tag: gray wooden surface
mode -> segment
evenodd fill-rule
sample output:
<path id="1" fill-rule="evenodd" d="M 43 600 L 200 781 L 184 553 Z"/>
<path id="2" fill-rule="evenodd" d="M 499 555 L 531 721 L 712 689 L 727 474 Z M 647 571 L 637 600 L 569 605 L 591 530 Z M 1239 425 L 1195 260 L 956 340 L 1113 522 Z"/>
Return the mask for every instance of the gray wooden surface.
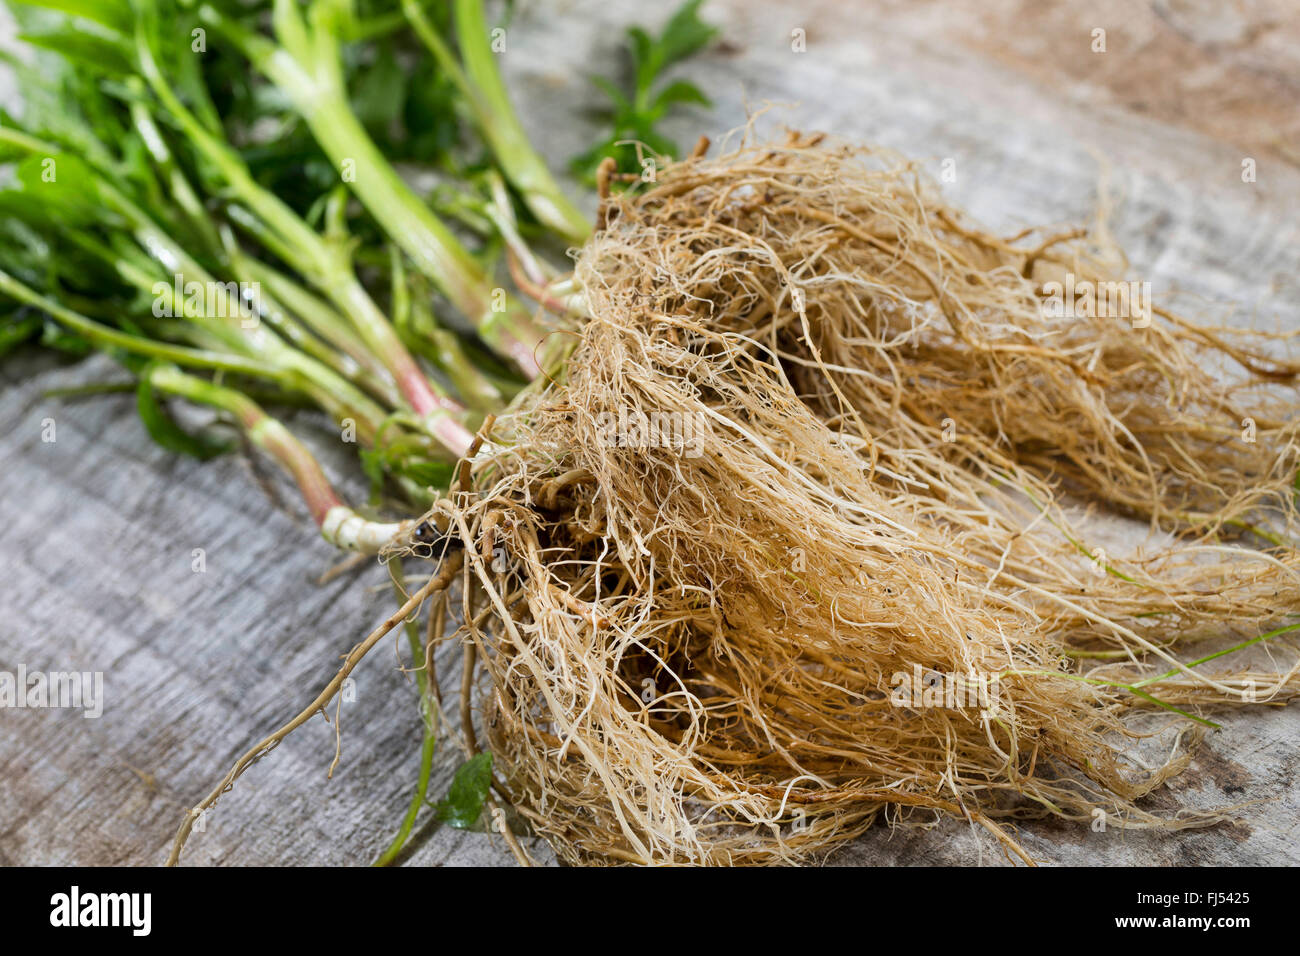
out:
<path id="1" fill-rule="evenodd" d="M 952 198 L 1000 230 L 1086 218 L 1094 207 L 1103 156 L 1120 203 L 1114 225 L 1140 275 L 1193 312 L 1300 329 L 1300 29 L 1292 3 L 1118 2 L 1081 5 L 1027 0 L 779 3 L 712 0 L 706 17 L 723 26 L 726 40 L 692 66 L 692 77 L 715 97 L 715 107 L 683 117 L 672 130 L 687 145 L 702 131 L 718 137 L 766 101 L 785 103 L 776 120 L 891 145 L 933 163 L 956 160 Z M 66 711 L 0 710 L 0 864 L 153 864 L 161 861 L 180 817 L 248 745 L 309 701 L 350 646 L 393 607 L 377 565 L 319 587 L 311 581 L 335 559 L 269 466 L 232 457 L 202 465 L 170 457 L 147 441 L 126 396 L 73 403 L 42 398 L 43 391 L 115 374 L 106 360 L 71 367 L 26 353 L 0 365 L 0 669 L 104 671 L 106 708 L 97 721 Z M 418 737 L 414 692 L 389 643 L 358 670 L 356 701 L 343 706 L 343 758 L 329 781 L 335 729 L 318 718 L 249 772 L 190 842 L 187 864 L 361 864 L 382 848 L 403 811 L 416 773 Z M 1022 842 L 1040 861 L 1077 863 L 1300 863 L 1300 799 L 1293 780 L 1300 751 L 1300 712 L 1292 707 L 1227 716 L 1188 773 L 1154 798 L 1168 810 L 1253 802 L 1238 825 L 1165 836 L 1049 824 L 1026 825 Z M 626 0 L 550 0 L 522 4 L 509 36 L 506 70 L 531 132 L 557 165 L 589 142 L 585 109 L 597 102 L 584 74 L 608 71 L 625 24 L 662 21 L 669 5 Z M 947 820 L 928 830 L 874 830 L 834 862 L 880 864 L 1006 862 L 985 836 Z M 433 828 L 422 833 L 409 864 L 510 864 L 498 838 Z M 347 488 L 348 457 L 317 419 L 295 421 Z M 446 747 L 434 787 L 443 790 L 455 761 Z M 1107 30 L 1107 53 L 1090 52 L 1092 29 Z M 1256 159 L 1258 182 L 1241 182 L 1242 158 Z M 791 52 L 791 32 L 806 30 L 807 53 Z M 42 420 L 56 421 L 57 441 L 41 442 Z M 194 548 L 205 549 L 207 572 L 191 570 Z M 262 489 L 267 480 L 282 491 L 280 506 Z"/>

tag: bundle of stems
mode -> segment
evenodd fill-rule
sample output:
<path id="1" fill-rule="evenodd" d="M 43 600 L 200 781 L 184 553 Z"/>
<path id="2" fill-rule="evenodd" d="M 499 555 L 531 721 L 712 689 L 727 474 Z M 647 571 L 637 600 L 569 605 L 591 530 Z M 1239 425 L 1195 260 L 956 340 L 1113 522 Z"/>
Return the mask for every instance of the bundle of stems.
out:
<path id="1" fill-rule="evenodd" d="M 360 169 L 325 197 L 315 224 L 259 183 L 225 133 L 202 81 L 186 83 L 174 40 L 200 22 L 218 27 L 261 65 L 309 55 L 296 39 L 306 27 L 294 3 L 276 3 L 273 22 L 289 47 L 278 47 L 208 6 L 189 11 L 146 1 L 133 5 L 105 1 L 77 11 L 97 22 L 97 38 L 113 55 L 107 80 L 85 62 L 70 62 L 71 79 L 83 80 L 56 123 L 37 111 L 0 127 L 0 148 L 18 163 L 17 186 L 6 193 L 12 268 L 0 275 L 0 290 L 125 360 L 144 386 L 219 409 L 295 476 L 328 541 L 376 551 L 393 525 L 367 522 L 339 503 L 305 448 L 295 441 L 265 441 L 267 413 L 252 414 L 236 397 L 240 386 L 258 377 L 323 408 L 377 456 L 398 499 L 418 508 L 432 500 L 427 475 L 449 476 L 450 465 L 469 448 L 476 418 L 504 406 L 510 395 L 540 371 L 541 330 L 494 283 L 485 267 L 388 165 L 353 112 L 344 89 L 340 47 L 350 12 L 346 4 L 322 1 L 312 6 L 311 62 L 272 71 L 280 89 L 292 99 L 330 157 L 358 158 Z M 384 228 L 389 242 L 391 318 L 380 308 L 358 272 L 348 226 L 349 184 Z M 427 286 L 409 270 L 408 258 L 514 372 L 473 359 L 475 347 L 434 317 Z M 24 260 L 22 228 L 74 253 L 59 272 Z M 205 390 L 156 361 L 226 378 Z M 509 110 L 493 68 L 485 83 L 499 110 Z M 30 86 L 44 81 L 37 68 L 19 66 Z M 482 207 L 514 200 L 500 192 L 482 199 Z M 559 189 L 547 182 L 528 194 L 539 197 Z M 437 370 L 424 368 L 413 352 L 431 359 Z M 89 282 L 111 284 L 111 297 Z"/>

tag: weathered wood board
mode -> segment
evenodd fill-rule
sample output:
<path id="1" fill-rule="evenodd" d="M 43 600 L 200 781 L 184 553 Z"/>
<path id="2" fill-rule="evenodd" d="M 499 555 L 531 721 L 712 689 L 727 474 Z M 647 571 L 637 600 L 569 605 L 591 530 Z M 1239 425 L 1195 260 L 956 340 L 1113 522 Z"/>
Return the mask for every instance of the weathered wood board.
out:
<path id="1" fill-rule="evenodd" d="M 715 2 L 706 16 L 724 27 L 725 41 L 690 68 L 716 103 L 673 124 L 680 143 L 726 132 L 766 101 L 795 105 L 774 110 L 772 120 L 887 144 L 939 165 L 954 160 L 953 199 L 998 229 L 1085 219 L 1094 210 L 1103 157 L 1119 202 L 1112 223 L 1138 274 L 1194 312 L 1300 330 L 1300 25 L 1289 3 L 1108 2 L 1088 5 L 1031 2 Z M 393 608 L 384 571 L 375 565 L 320 587 L 311 582 L 333 559 L 287 488 L 264 466 L 233 457 L 202 465 L 168 456 L 146 439 L 128 396 L 70 403 L 41 397 L 46 390 L 115 374 L 104 359 L 73 367 L 28 352 L 0 366 L 0 669 L 104 671 L 105 711 L 98 720 L 59 710 L 0 710 L 0 864 L 141 864 L 161 862 L 180 817 L 250 743 L 306 704 L 336 669 L 338 657 Z M 343 705 L 343 760 L 329 781 L 335 729 L 318 718 L 248 773 L 192 840 L 185 861 L 196 865 L 367 863 L 389 838 L 407 803 L 419 757 L 414 692 L 389 643 L 356 672 L 356 701 Z M 1300 753 L 1300 710 L 1258 709 L 1226 717 L 1187 774 L 1156 797 L 1163 810 L 1251 802 L 1241 824 L 1166 836 L 1056 824 L 1026 825 L 1019 835 L 1036 858 L 1065 863 L 1300 864 L 1300 797 L 1293 778 Z M 599 102 L 585 75 L 610 72 L 624 25 L 663 20 L 669 7 L 625 0 L 522 3 L 510 29 L 505 66 L 530 131 L 556 166 L 590 142 L 587 109 Z M 928 831 L 875 829 L 835 861 L 876 864 L 1005 862 L 987 836 L 948 820 Z M 410 865 L 512 862 L 498 838 L 436 828 L 422 834 Z M 315 418 L 295 421 L 338 478 L 350 474 L 349 458 Z M 444 791 L 455 762 L 445 750 L 433 788 Z M 459 653 L 448 647 L 439 669 L 449 684 Z M 1094 29 L 1106 29 L 1107 53 L 1093 53 Z M 1256 160 L 1257 182 L 1241 181 L 1245 158 Z M 791 50 L 794 30 L 806 31 L 806 53 Z M 280 506 L 262 490 L 267 481 L 282 490 Z M 55 422 L 56 441 L 41 440 L 47 418 Z M 195 548 L 203 549 L 206 571 L 193 571 Z"/>

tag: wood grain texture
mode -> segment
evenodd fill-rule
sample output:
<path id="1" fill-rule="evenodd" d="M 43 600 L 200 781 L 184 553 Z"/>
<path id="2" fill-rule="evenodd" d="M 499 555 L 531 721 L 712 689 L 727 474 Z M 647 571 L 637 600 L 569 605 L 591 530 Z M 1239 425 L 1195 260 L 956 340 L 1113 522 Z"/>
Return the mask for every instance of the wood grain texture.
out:
<path id="1" fill-rule="evenodd" d="M 339 657 L 392 609 L 385 572 L 375 565 L 319 588 L 311 582 L 334 558 L 284 484 L 264 465 L 233 457 L 202 464 L 174 459 L 148 442 L 126 396 L 73 403 L 42 398 L 44 390 L 117 375 L 106 359 L 71 367 L 29 352 L 0 367 L 0 668 L 103 670 L 107 709 L 98 721 L 65 711 L 0 711 L 0 864 L 136 864 L 160 862 L 182 815 L 248 745 L 305 705 L 335 671 Z M 1086 15 L 1067 3 L 833 2 L 802 4 L 715 0 L 706 10 L 727 39 L 689 69 L 716 102 L 671 124 L 681 144 L 706 131 L 716 140 L 767 100 L 795 105 L 773 111 L 772 121 L 885 144 L 934 163 L 955 158 L 958 180 L 944 187 L 955 201 L 998 230 L 1086 219 L 1095 208 L 1104 157 L 1118 202 L 1113 225 L 1138 274 L 1194 315 L 1300 329 L 1300 182 L 1295 105 L 1300 39 L 1285 2 L 1216 6 L 1185 2 L 1105 3 Z M 187 864 L 361 864 L 383 847 L 403 812 L 415 777 L 419 740 L 414 691 L 388 641 L 356 672 L 357 700 L 343 706 L 343 758 L 329 781 L 335 729 L 318 718 L 246 774 L 189 844 Z M 1300 755 L 1300 710 L 1262 709 L 1227 716 L 1188 772 L 1153 798 L 1162 810 L 1242 804 L 1243 824 L 1161 836 L 1043 822 L 1019 833 L 1031 855 L 1060 863 L 1300 864 L 1300 798 L 1293 778 Z M 600 102 L 585 75 L 610 72 L 623 26 L 667 15 L 637 0 L 552 0 L 522 4 L 511 27 L 505 65 L 528 128 L 557 167 L 591 140 L 586 110 Z M 934 828 L 875 829 L 833 862 L 878 864 L 1006 862 L 987 836 L 955 821 L 911 820 Z M 422 833 L 411 864 L 510 864 L 499 838 L 435 828 Z M 317 417 L 292 421 L 345 487 L 357 491 L 349 454 Z M 449 744 L 438 763 L 435 792 L 443 792 L 457 761 Z M 438 664 L 449 694 L 459 652 L 449 646 Z M 1242 183 L 1239 164 L 1247 155 L 1258 160 L 1258 182 Z M 1108 29 L 1108 53 L 1090 53 L 1090 30 Z M 790 51 L 795 27 L 807 32 L 807 53 Z M 193 548 L 205 549 L 207 572 L 191 570 Z M 57 442 L 41 442 L 41 424 L 55 419 Z M 281 506 L 263 491 L 263 481 L 280 490 Z"/>

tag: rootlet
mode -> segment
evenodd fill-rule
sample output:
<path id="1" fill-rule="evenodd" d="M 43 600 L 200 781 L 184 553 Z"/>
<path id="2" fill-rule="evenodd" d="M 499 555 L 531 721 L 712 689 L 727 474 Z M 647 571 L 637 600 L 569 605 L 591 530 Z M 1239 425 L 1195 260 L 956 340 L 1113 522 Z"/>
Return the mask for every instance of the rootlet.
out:
<path id="1" fill-rule="evenodd" d="M 69 893 L 59 893 L 52 896 L 50 922 L 53 927 L 130 927 L 134 936 L 149 936 L 151 929 L 151 893 L 81 893 L 78 886 L 73 885 Z"/>

